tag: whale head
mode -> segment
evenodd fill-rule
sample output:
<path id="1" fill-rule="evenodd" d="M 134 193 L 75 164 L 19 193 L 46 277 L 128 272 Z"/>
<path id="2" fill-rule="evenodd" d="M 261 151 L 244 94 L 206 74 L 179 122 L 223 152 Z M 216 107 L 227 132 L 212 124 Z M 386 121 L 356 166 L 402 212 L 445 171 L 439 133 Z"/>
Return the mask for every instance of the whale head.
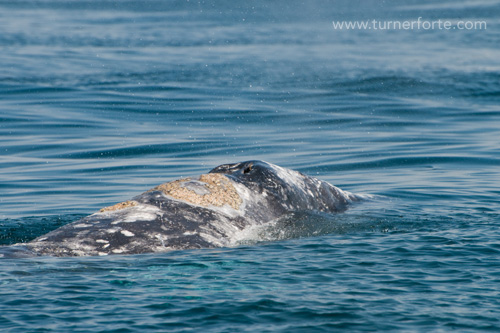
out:
<path id="1" fill-rule="evenodd" d="M 213 169 L 208 173 L 218 173 L 223 174 L 235 182 L 243 185 L 257 195 L 265 196 L 270 200 L 287 211 L 308 210 L 314 210 L 324 212 L 337 212 L 345 210 L 347 206 L 355 197 L 349 192 L 343 191 L 328 183 L 306 175 L 296 171 L 278 166 L 264 161 L 256 160 L 230 164 L 223 164 Z"/>

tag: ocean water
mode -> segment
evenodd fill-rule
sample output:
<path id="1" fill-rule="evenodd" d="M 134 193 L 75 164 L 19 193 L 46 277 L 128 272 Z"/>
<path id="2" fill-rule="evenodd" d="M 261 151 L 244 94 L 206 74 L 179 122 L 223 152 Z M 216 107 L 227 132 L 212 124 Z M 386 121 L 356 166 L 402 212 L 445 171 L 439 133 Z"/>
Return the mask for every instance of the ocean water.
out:
<path id="1" fill-rule="evenodd" d="M 8 245 L 29 240 L 111 204 L 125 200 L 163 182 L 206 172 L 219 164 L 258 158 L 317 177 L 352 192 L 375 195 L 375 199 L 353 207 L 345 213 L 330 216 L 310 214 L 292 216 L 271 226 L 247 233 L 237 247 L 111 257 L 0 259 L 0 331 L 5 332 L 142 332 L 146 331 L 263 332 L 398 331 L 498 331 L 500 327 L 500 7 L 499 1 L 239 1 L 184 1 L 0 0 L 0 245 Z M 448 21 L 455 29 L 334 29 L 333 21 L 423 22 Z M 457 29 L 459 21 L 487 23 L 483 29 Z"/>

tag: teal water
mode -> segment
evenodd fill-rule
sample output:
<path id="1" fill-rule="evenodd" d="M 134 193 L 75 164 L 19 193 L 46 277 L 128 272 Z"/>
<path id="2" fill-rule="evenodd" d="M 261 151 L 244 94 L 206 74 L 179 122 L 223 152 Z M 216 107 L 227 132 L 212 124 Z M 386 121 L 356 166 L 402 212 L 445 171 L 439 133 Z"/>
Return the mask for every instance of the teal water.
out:
<path id="1" fill-rule="evenodd" d="M 496 1 L 457 2 L 427 1 L 290 1 L 266 2 L 222 1 L 214 3 L 194 1 L 0 1 L 0 245 L 26 241 L 169 180 L 204 173 L 222 163 L 261 159 L 317 177 L 352 192 L 376 195 L 376 199 L 334 216 L 298 215 L 248 235 L 239 247 L 99 258 L 41 258 L 0 260 L 0 331 L 73 331 L 120 332 L 157 331 L 251 332 L 392 331 L 498 331 L 500 327 L 500 35 L 500 4 Z M 331 21 L 364 20 L 418 20 L 486 21 L 487 29 L 463 30 L 334 30 Z"/>

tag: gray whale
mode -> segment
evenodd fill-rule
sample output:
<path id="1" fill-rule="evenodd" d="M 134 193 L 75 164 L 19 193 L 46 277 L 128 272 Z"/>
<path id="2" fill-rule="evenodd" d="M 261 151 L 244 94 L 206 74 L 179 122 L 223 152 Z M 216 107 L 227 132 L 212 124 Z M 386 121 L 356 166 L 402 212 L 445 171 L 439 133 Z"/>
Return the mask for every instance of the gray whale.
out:
<path id="1" fill-rule="evenodd" d="M 346 210 L 351 202 L 360 200 L 360 196 L 342 190 L 328 183 L 292 170 L 284 168 L 262 161 L 249 161 L 238 163 L 221 165 L 196 178 L 186 178 L 162 184 L 127 201 L 102 209 L 98 212 L 66 225 L 26 243 L 13 245 L 9 251 L 3 251 L 5 258 L 16 253 L 20 255 L 83 256 L 161 252 L 180 249 L 207 248 L 231 246 L 239 233 L 246 228 L 265 224 L 291 213 L 301 211 L 312 211 L 330 213 L 337 213 Z"/>

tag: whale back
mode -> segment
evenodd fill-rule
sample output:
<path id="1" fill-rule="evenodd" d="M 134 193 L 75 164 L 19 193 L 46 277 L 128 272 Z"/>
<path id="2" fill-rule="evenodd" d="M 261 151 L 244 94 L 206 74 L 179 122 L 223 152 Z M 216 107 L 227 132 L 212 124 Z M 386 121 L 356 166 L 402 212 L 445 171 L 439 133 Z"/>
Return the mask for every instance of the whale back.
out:
<path id="1" fill-rule="evenodd" d="M 236 240 L 246 228 L 265 224 L 292 213 L 300 211 L 313 211 L 329 213 L 336 213 L 346 210 L 350 202 L 357 201 L 358 197 L 319 179 L 263 161 L 253 161 L 221 165 L 196 178 L 184 178 L 159 185 L 129 200 L 104 208 L 93 214 L 55 230 L 28 243 L 19 245 L 14 251 L 23 256 L 32 253 L 36 255 L 76 256 L 162 252 L 179 249 L 221 247 L 234 245 Z"/>

